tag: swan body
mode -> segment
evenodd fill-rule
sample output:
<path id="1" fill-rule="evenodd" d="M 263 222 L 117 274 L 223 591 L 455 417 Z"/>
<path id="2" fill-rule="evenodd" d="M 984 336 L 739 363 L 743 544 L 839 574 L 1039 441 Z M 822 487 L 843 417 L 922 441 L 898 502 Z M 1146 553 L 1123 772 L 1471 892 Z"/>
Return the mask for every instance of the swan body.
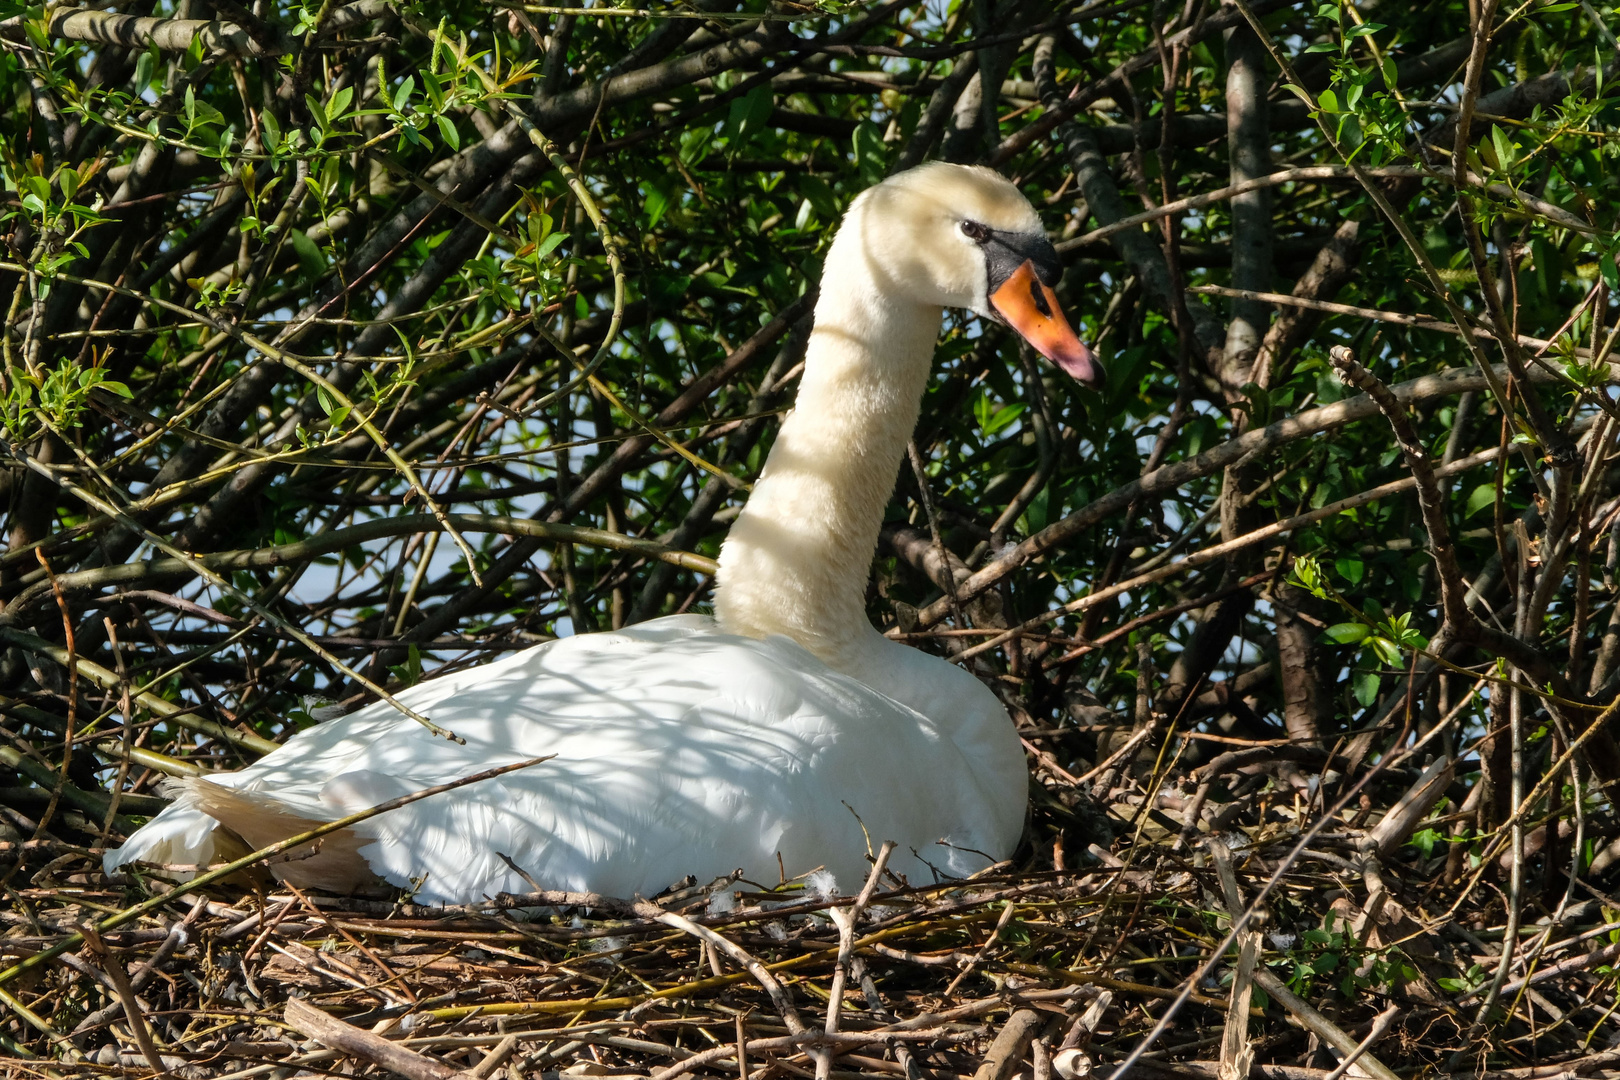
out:
<path id="1" fill-rule="evenodd" d="M 1061 270 L 1032 209 L 1013 186 L 990 170 L 935 164 L 898 175 L 857 197 L 828 253 L 796 408 L 784 422 L 755 490 L 722 547 L 713 618 L 684 615 L 552 642 L 402 691 L 398 699 L 466 740 L 454 746 L 382 702 L 300 733 L 249 768 L 181 782 L 179 798 L 104 860 L 109 871 L 129 862 L 193 865 L 220 861 L 397 797 L 505 764 L 551 754 L 550 761 L 417 801 L 359 823 L 270 866 L 285 881 L 343 892 L 379 881 L 413 889 L 419 902 L 466 902 L 528 887 L 515 866 L 545 887 L 618 896 L 651 895 L 690 874 L 704 880 L 739 869 L 761 883 L 823 867 L 851 887 L 864 877 L 866 851 L 887 839 L 898 844 L 891 866 L 915 880 L 964 875 L 1011 854 L 1024 822 L 1028 777 L 1016 728 L 994 695 L 962 668 L 881 637 L 864 618 L 866 582 L 876 538 L 926 381 L 943 306 L 962 306 L 1010 323 L 1044 354 L 1085 382 L 1101 375 L 1058 311 L 1052 289 Z"/>
<path id="2" fill-rule="evenodd" d="M 290 835 L 277 810 L 310 822 L 336 819 L 389 799 L 507 763 L 553 754 L 543 763 L 413 803 L 351 827 L 358 859 L 330 867 L 319 857 L 275 864 L 276 874 L 298 884 L 349 892 L 374 876 L 415 890 L 418 902 L 462 902 L 530 888 L 499 856 L 503 854 L 548 888 L 649 897 L 690 873 L 705 881 L 740 868 L 753 880 L 773 885 L 782 865 L 791 876 L 825 865 L 841 882 L 860 882 L 868 833 L 901 844 L 890 863 L 915 882 L 970 873 L 1015 844 L 1022 826 L 1025 778 L 1023 753 L 1000 705 L 971 675 L 954 668 L 937 673 L 976 707 L 954 731 L 834 670 L 785 636 L 756 639 L 725 633 L 710 617 L 665 617 L 622 630 L 560 639 L 414 687 L 398 696 L 467 740 L 451 745 L 382 702 L 300 733 L 281 749 L 242 771 L 215 776 L 195 804 L 167 810 L 175 837 L 142 853 L 145 861 L 203 863 L 230 853 L 209 849 L 218 825 L 203 807 L 233 816 L 236 832 L 255 848 Z M 959 780 L 947 786 L 929 781 L 943 774 Z"/>

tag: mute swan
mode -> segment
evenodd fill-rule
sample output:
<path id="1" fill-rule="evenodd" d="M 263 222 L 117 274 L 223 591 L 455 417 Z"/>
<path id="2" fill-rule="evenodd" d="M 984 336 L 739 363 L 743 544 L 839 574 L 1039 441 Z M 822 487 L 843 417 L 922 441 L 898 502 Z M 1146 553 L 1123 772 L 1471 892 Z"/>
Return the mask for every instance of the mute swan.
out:
<path id="1" fill-rule="evenodd" d="M 934 163 L 894 176 L 855 199 L 829 251 L 795 411 L 784 422 L 756 488 L 721 549 L 714 617 L 676 615 L 620 630 L 565 638 L 404 690 L 398 698 L 467 740 L 454 746 L 381 702 L 300 733 L 244 770 L 182 782 L 180 798 L 104 859 L 109 872 L 130 861 L 206 865 L 384 801 L 505 763 L 554 753 L 552 761 L 418 801 L 327 837 L 313 854 L 274 865 L 273 873 L 295 884 L 349 892 L 381 881 L 414 889 L 418 902 L 467 902 L 526 887 L 500 853 L 547 887 L 617 896 L 652 895 L 690 873 L 705 881 L 738 868 L 761 882 L 823 866 L 845 883 L 862 879 L 868 842 L 898 841 L 891 867 L 918 880 L 965 875 L 1013 852 L 1028 800 L 1026 764 L 1014 726 L 995 696 L 964 669 L 884 638 L 865 620 L 864 595 L 876 539 L 927 379 L 943 306 L 959 306 L 1007 323 L 1080 382 L 1099 383 L 1102 374 L 1057 307 L 1052 289 L 1062 270 L 1033 210 L 1012 184 L 988 169 Z"/>

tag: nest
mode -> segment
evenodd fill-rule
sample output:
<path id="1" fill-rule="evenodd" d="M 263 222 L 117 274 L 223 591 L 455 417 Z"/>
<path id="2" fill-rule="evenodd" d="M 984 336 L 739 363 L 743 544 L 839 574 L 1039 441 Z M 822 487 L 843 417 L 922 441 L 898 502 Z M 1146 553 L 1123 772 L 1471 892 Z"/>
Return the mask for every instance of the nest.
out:
<path id="1" fill-rule="evenodd" d="M 783 884 L 722 880 L 642 901 L 540 891 L 452 909 L 309 894 L 271 881 L 194 885 L 104 878 L 95 850 L 52 841 L 7 843 L 3 1036 L 10 1075 L 228 1077 L 361 1076 L 559 1080 L 566 1077 L 995 1080 L 1128 1076 L 1313 1080 L 1452 1074 L 1516 1080 L 1620 1073 L 1611 967 L 1620 955 L 1620 922 L 1605 897 L 1547 870 L 1557 885 L 1521 916 L 1518 944 L 1503 963 L 1504 909 L 1490 863 L 1472 865 L 1460 843 L 1389 843 L 1388 814 L 1313 806 L 1308 787 L 1284 803 L 1272 785 L 1240 786 L 1224 801 L 1137 792 L 1099 814 L 1072 791 L 1043 788 L 1022 860 L 962 881 L 905 884 L 882 870 L 887 851 L 875 853 L 872 877 L 839 893 L 824 874 Z M 1217 831 L 1189 830 L 1178 817 L 1210 814 Z M 1107 845 L 1084 839 L 1101 829 L 1120 833 Z"/>

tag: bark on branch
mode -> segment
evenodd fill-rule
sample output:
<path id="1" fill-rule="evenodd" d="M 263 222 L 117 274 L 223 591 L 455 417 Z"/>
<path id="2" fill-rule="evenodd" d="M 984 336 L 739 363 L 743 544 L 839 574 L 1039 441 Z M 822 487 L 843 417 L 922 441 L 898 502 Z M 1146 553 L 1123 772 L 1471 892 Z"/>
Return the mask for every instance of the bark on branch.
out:
<path id="1" fill-rule="evenodd" d="M 195 40 L 200 40 L 205 52 L 248 57 L 269 57 L 293 51 L 295 44 L 283 31 L 268 45 L 262 45 L 243 27 L 233 22 L 127 16 L 113 12 L 70 10 L 58 13 L 48 22 L 47 32 L 53 37 L 139 48 L 154 47 L 163 52 L 186 52 Z"/>

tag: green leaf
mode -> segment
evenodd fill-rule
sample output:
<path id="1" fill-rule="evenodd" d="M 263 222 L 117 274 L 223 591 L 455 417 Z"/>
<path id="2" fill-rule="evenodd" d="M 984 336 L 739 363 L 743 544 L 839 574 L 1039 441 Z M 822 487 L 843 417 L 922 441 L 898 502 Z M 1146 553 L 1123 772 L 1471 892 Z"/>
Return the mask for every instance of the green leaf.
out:
<path id="1" fill-rule="evenodd" d="M 1494 484 L 1487 483 L 1476 486 L 1470 493 L 1466 502 L 1465 517 L 1471 516 L 1483 509 L 1494 505 L 1496 496 L 1496 489 Z"/>
<path id="2" fill-rule="evenodd" d="M 773 106 L 773 96 L 769 84 L 763 84 L 756 87 L 747 94 L 732 101 L 725 126 L 722 134 L 732 146 L 750 138 L 765 127 Z"/>
<path id="3" fill-rule="evenodd" d="M 447 116 L 439 115 L 435 119 L 438 128 L 446 144 L 454 151 L 458 151 L 460 143 L 458 131 L 452 121 Z"/>
<path id="4" fill-rule="evenodd" d="M 1371 632 L 1368 627 L 1360 623 L 1340 623 L 1329 627 L 1323 632 L 1323 636 L 1329 640 L 1341 644 L 1356 644 L 1366 639 Z"/>
<path id="5" fill-rule="evenodd" d="M 1608 253 L 1603 253 L 1598 260 L 1598 268 L 1603 280 L 1612 292 L 1620 291 L 1620 272 L 1617 268 L 1614 256 Z"/>
<path id="6" fill-rule="evenodd" d="M 1509 136 L 1503 126 L 1499 125 L 1491 128 L 1491 144 L 1497 155 L 1499 167 L 1505 171 L 1510 170 L 1517 158 L 1517 146 Z"/>
<path id="7" fill-rule="evenodd" d="M 341 120 L 347 113 L 349 105 L 353 98 L 353 87 L 346 86 L 334 93 L 325 113 L 335 122 Z"/>
<path id="8" fill-rule="evenodd" d="M 868 120 L 860 123 L 853 133 L 852 144 L 857 167 L 864 183 L 868 185 L 878 183 L 886 172 L 887 150 L 882 138 L 882 132 L 877 125 Z"/>
<path id="9" fill-rule="evenodd" d="M 99 387 L 126 399 L 133 399 L 133 393 L 125 383 L 114 380 L 104 380 L 95 384 Z"/>
<path id="10" fill-rule="evenodd" d="M 831 187 L 819 177 L 805 175 L 798 180 L 798 189 L 809 201 L 822 220 L 830 222 L 836 221 L 840 213 L 839 200 Z"/>
<path id="11" fill-rule="evenodd" d="M 1245 411 L 1249 414 L 1253 426 L 1263 426 L 1269 423 L 1272 412 L 1271 396 L 1268 390 L 1253 382 L 1245 382 L 1240 389 L 1245 398 L 1235 401 L 1233 407 Z"/>
<path id="12" fill-rule="evenodd" d="M 405 664 L 389 666 L 389 669 L 404 686 L 412 686 L 421 680 L 423 671 L 419 646 L 415 643 L 411 643 L 408 648 L 408 656 Z"/>
<path id="13" fill-rule="evenodd" d="M 989 407 L 989 397 L 981 397 L 980 402 L 984 407 L 979 413 L 980 426 L 985 435 L 993 435 L 1010 425 L 1025 411 L 1026 405 L 1021 402 L 1004 405 L 992 412 Z"/>
<path id="14" fill-rule="evenodd" d="M 1335 560 L 1335 571 L 1352 585 L 1358 585 L 1364 578 L 1366 567 L 1364 562 L 1360 558 L 1344 557 Z"/>
<path id="15" fill-rule="evenodd" d="M 306 279 L 312 281 L 325 275 L 327 268 L 326 258 L 314 241 L 301 229 L 294 228 L 290 230 L 288 238 L 292 244 L 298 257 Z"/>
<path id="16" fill-rule="evenodd" d="M 648 229 L 654 228 L 663 217 L 670 203 L 670 194 L 660 186 L 655 184 L 643 184 L 643 216 Z"/>
<path id="17" fill-rule="evenodd" d="M 1048 485 L 1042 487 L 1031 500 L 1025 513 L 1020 520 L 1019 527 L 1027 535 L 1031 535 L 1043 529 L 1050 523 L 1052 506 L 1052 487 Z"/>
<path id="18" fill-rule="evenodd" d="M 273 112 L 267 108 L 260 112 L 260 120 L 266 148 L 273 151 L 282 143 L 282 129 Z"/>
<path id="19" fill-rule="evenodd" d="M 683 133 L 681 137 L 679 156 L 681 162 L 689 167 L 698 166 L 707 155 L 709 146 L 715 135 L 714 127 L 705 125 Z"/>
<path id="20" fill-rule="evenodd" d="M 142 53 L 137 60 L 133 82 L 133 87 L 138 95 L 150 85 L 157 60 L 156 51 L 153 47 Z"/>
<path id="21" fill-rule="evenodd" d="M 1321 110 L 1330 113 L 1336 113 L 1341 111 L 1337 96 L 1332 89 L 1324 89 L 1318 97 L 1318 103 Z"/>
<path id="22" fill-rule="evenodd" d="M 196 106 L 196 123 L 200 125 L 207 124 L 224 125 L 224 116 L 220 111 L 206 101 L 197 101 Z"/>
<path id="23" fill-rule="evenodd" d="M 1375 672 L 1358 672 L 1353 677 L 1352 687 L 1354 696 L 1358 703 L 1364 707 L 1370 707 L 1377 699 L 1382 678 Z"/>
<path id="24" fill-rule="evenodd" d="M 545 258 L 561 244 L 565 238 L 565 233 L 553 233 L 540 241 L 536 248 L 534 256 L 537 260 Z"/>
<path id="25" fill-rule="evenodd" d="M 327 156 L 320 170 L 320 190 L 329 197 L 333 197 L 338 190 L 341 180 L 341 165 L 337 155 Z"/>
<path id="26" fill-rule="evenodd" d="M 1292 572 L 1293 581 L 1308 592 L 1319 599 L 1327 599 L 1327 593 L 1322 583 L 1322 571 L 1315 558 L 1309 555 L 1301 555 L 1295 559 Z"/>

